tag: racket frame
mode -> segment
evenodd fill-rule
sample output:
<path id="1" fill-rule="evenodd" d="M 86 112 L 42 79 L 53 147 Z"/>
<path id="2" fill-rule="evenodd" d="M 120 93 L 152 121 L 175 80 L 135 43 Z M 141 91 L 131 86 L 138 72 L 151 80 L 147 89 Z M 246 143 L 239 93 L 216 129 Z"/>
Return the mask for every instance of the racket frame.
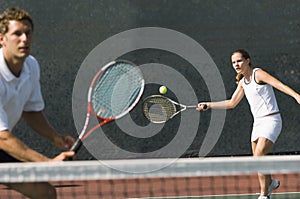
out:
<path id="1" fill-rule="evenodd" d="M 169 118 L 166 118 L 166 120 L 160 121 L 150 121 L 153 123 L 164 123 L 171 119 L 180 113 L 188 109 L 196 109 L 197 107 L 197 105 L 185 105 L 175 101 L 167 97 L 160 95 L 151 95 L 144 99 L 143 103 L 144 103 L 148 102 L 146 101 L 152 98 L 161 98 L 168 101 L 174 105 L 176 112 L 172 114 Z M 179 105 L 180 109 L 178 110 L 177 106 L 178 107 Z M 143 109 L 144 115 L 145 113 Z M 157 104 L 159 104 L 158 102 Z"/>
<path id="2" fill-rule="evenodd" d="M 120 114 L 114 117 L 105 118 L 98 116 L 96 112 L 94 111 L 92 102 L 93 90 L 94 86 L 97 81 L 97 80 L 104 72 L 107 68 L 111 67 L 115 64 L 119 62 L 122 62 L 127 63 L 135 67 L 139 70 L 140 70 L 135 64 L 126 60 L 115 60 L 108 63 L 101 68 L 96 74 L 93 78 L 90 85 L 88 90 L 87 105 L 87 112 L 85 122 L 83 128 L 74 144 L 71 148 L 70 150 L 75 152 L 76 154 L 82 145 L 82 141 L 83 141 L 93 132 L 98 128 L 110 122 L 120 118 L 127 114 L 128 113 L 136 106 L 140 99 L 143 93 L 145 85 L 145 81 L 142 75 L 142 74 L 141 70 L 140 72 L 142 79 L 141 84 L 141 88 L 135 100 L 128 109 L 127 109 Z M 99 119 L 103 121 L 94 126 L 86 132 L 87 128 L 88 128 L 91 115 L 91 114 L 98 119 Z"/>

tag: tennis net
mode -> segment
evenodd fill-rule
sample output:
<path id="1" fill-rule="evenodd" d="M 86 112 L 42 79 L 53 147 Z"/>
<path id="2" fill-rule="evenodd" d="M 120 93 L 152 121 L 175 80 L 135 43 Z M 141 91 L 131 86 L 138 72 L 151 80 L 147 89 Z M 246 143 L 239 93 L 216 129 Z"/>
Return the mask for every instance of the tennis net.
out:
<path id="1" fill-rule="evenodd" d="M 16 183 L 22 186 L 34 182 L 48 182 L 53 186 L 56 191 L 58 199 L 69 199 L 74 198 L 89 199 L 147 198 L 232 198 L 255 199 L 260 191 L 257 172 L 270 174 L 281 181 L 281 186 L 272 195 L 272 199 L 279 199 L 300 198 L 300 194 L 296 193 L 300 191 L 300 156 L 268 156 L 260 158 L 244 157 L 205 158 L 173 159 L 139 159 L 119 160 L 97 161 L 76 161 L 49 163 L 4 163 L 0 164 L 0 198 L 27 198 L 10 188 L 11 183 Z"/>

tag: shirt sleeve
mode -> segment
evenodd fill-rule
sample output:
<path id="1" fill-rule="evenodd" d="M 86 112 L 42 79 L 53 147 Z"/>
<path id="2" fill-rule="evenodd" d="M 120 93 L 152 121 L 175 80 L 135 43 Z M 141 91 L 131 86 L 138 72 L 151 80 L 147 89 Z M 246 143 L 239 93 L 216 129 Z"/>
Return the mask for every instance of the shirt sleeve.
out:
<path id="1" fill-rule="evenodd" d="M 3 108 L 2 109 L 2 105 L 0 105 L 0 131 L 8 130 L 9 129 L 7 115 Z"/>
<path id="2" fill-rule="evenodd" d="M 3 94 L 4 96 L 4 91 L 3 86 L 0 82 L 0 131 L 7 130 L 9 129 L 8 119 L 7 114 L 4 109 L 3 107 L 2 98 Z"/>
<path id="3" fill-rule="evenodd" d="M 44 109 L 44 102 L 41 91 L 40 80 L 40 67 L 36 59 L 32 57 L 28 57 L 30 58 L 26 61 L 26 64 L 30 67 L 31 73 L 31 78 L 34 89 L 33 89 L 29 99 L 26 103 L 24 107 L 24 111 L 40 111 Z"/>

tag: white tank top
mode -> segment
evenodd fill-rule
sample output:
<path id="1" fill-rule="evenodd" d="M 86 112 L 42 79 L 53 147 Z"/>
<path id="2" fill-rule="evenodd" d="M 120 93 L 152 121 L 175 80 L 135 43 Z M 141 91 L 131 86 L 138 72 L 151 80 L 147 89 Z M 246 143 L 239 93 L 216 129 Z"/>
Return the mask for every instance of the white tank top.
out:
<path id="1" fill-rule="evenodd" d="M 258 84 L 255 79 L 255 72 L 261 68 L 254 68 L 251 78 L 251 81 L 247 84 L 244 77 L 241 81 L 243 81 L 243 86 L 245 94 L 250 106 L 250 108 L 254 118 L 265 116 L 276 112 L 279 112 L 279 110 L 274 92 L 273 88 L 271 85 L 267 84 Z"/>

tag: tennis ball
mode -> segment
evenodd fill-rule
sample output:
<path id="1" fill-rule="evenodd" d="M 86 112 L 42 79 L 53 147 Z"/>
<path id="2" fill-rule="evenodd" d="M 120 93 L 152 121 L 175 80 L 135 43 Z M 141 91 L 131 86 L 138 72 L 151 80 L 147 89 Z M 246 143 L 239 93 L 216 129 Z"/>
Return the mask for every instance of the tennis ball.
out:
<path id="1" fill-rule="evenodd" d="M 159 92 L 162 94 L 166 94 L 168 89 L 167 88 L 166 86 L 162 86 L 159 88 Z"/>

